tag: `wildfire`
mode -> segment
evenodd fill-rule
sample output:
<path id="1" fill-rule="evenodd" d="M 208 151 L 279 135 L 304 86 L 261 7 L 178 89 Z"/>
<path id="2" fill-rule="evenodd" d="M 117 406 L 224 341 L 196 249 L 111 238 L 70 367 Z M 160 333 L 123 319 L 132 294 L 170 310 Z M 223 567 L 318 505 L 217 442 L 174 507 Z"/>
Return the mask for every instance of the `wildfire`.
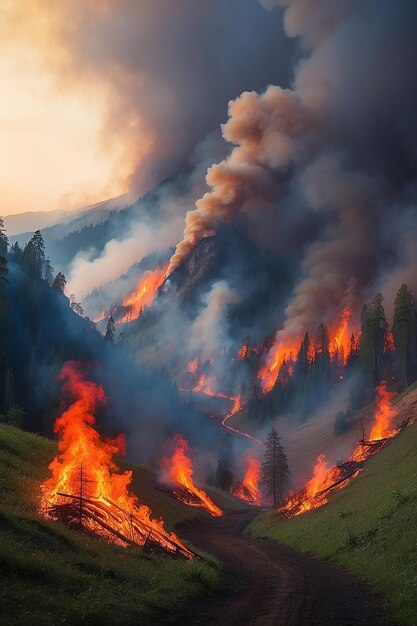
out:
<path id="1" fill-rule="evenodd" d="M 272 347 L 268 355 L 266 364 L 258 371 L 258 377 L 261 382 L 263 392 L 268 393 L 273 389 L 279 374 L 282 365 L 286 362 L 291 362 L 293 358 L 297 353 L 301 340 L 296 342 L 292 342 L 287 345 L 283 344 L 282 342 Z"/>
<path id="2" fill-rule="evenodd" d="M 285 373 L 280 379 L 284 385 L 292 374 L 293 369 L 292 365 L 297 354 L 302 340 L 301 336 L 294 340 L 281 341 L 277 344 L 273 345 L 268 354 L 265 363 L 260 369 L 258 373 L 258 378 L 261 383 L 263 393 L 269 393 L 273 388 L 280 374 L 281 368 L 285 365 Z M 343 311 L 341 320 L 336 330 L 330 340 L 329 351 L 332 358 L 337 355 L 339 362 L 344 365 L 350 348 L 350 340 L 346 338 L 346 332 L 349 326 L 351 317 L 351 312 L 347 307 Z M 320 349 L 310 345 L 308 356 L 309 361 L 312 362 Z"/>
<path id="3" fill-rule="evenodd" d="M 396 394 L 386 390 L 386 384 L 383 380 L 377 390 L 375 417 L 368 441 L 362 441 L 355 448 L 345 463 L 331 467 L 329 467 L 323 454 L 319 455 L 316 461 L 312 477 L 301 491 L 291 494 L 284 506 L 280 508 L 280 512 L 288 516 L 296 516 L 312 509 L 318 508 L 327 503 L 329 494 L 344 487 L 356 477 L 363 470 L 363 462 L 382 447 L 387 439 L 394 437 L 400 431 L 390 425 L 397 414 L 397 410 L 392 407 L 392 401 Z"/>
<path id="4" fill-rule="evenodd" d="M 189 363 L 187 367 L 187 371 L 188 373 L 196 375 L 197 373 L 199 359 L 197 357 Z"/>
<path id="5" fill-rule="evenodd" d="M 334 338 L 334 342 L 337 348 L 340 349 L 342 345 L 342 341 L 349 324 L 351 317 L 351 313 L 349 309 L 345 308 L 342 315 L 342 320 Z"/>
<path id="6" fill-rule="evenodd" d="M 246 359 L 249 355 L 249 347 L 247 343 L 245 344 L 243 344 L 240 348 L 237 355 L 238 356 L 238 360 L 242 361 Z"/>
<path id="7" fill-rule="evenodd" d="M 203 490 L 195 486 L 193 482 L 193 475 L 192 462 L 187 453 L 189 446 L 188 442 L 180 435 L 176 435 L 174 438 L 175 449 L 172 457 L 168 459 L 163 459 L 162 465 L 163 469 L 168 471 L 170 482 L 174 485 L 180 487 L 173 492 L 176 497 L 185 503 L 191 506 L 198 506 L 204 508 L 213 516 L 218 517 L 223 514 L 222 510 L 215 504 L 212 501 Z"/>
<path id="8" fill-rule="evenodd" d="M 45 516 L 63 520 L 123 546 L 134 544 L 158 546 L 166 552 L 174 554 L 180 553 L 189 558 L 193 555 L 181 542 L 175 534 L 166 531 L 162 520 L 151 519 L 151 511 L 147 506 L 139 504 L 135 495 L 127 491 L 132 477 L 132 471 L 121 472 L 113 460 L 114 455 L 124 453 L 124 438 L 122 434 L 113 439 L 103 439 L 96 429 L 94 413 L 106 400 L 103 388 L 91 381 L 87 380 L 80 364 L 75 362 L 67 362 L 62 368 L 60 379 L 63 383 L 63 390 L 72 396 L 73 402 L 55 422 L 54 430 L 59 436 L 58 453 L 49 466 L 52 475 L 42 486 L 40 510 Z"/>
<path id="9" fill-rule="evenodd" d="M 259 487 L 259 483 L 261 475 L 261 464 L 259 460 L 252 458 L 249 460 L 246 472 L 242 482 L 238 483 L 233 493 L 234 496 L 248 502 L 253 505 L 258 506 L 261 504 L 261 493 Z"/>
<path id="10" fill-rule="evenodd" d="M 158 290 L 165 280 L 168 263 L 154 270 L 150 270 L 144 273 L 137 286 L 134 292 L 125 299 L 121 305 L 127 309 L 126 313 L 119 321 L 122 323 L 128 322 L 138 318 L 141 312 L 144 307 L 149 307 L 152 303 Z"/>

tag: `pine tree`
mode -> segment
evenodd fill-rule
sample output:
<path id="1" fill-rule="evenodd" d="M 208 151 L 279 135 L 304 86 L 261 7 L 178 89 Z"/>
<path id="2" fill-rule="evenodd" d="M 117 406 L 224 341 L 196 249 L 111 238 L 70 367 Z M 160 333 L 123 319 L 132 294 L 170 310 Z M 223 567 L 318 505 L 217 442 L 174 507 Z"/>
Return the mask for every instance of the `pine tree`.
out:
<path id="1" fill-rule="evenodd" d="M 7 258 L 8 240 L 5 232 L 4 225 L 4 221 L 2 217 L 0 217 L 0 312 L 4 310 L 6 305 L 6 298 L 4 294 L 4 290 L 7 284 L 7 276 L 8 272 L 7 263 Z"/>
<path id="2" fill-rule="evenodd" d="M 272 427 L 265 444 L 266 449 L 265 454 L 264 461 L 262 465 L 262 473 L 261 486 L 266 496 L 271 499 L 274 507 L 278 506 L 279 503 L 283 501 L 286 487 L 289 477 L 289 473 L 288 461 L 281 442 L 279 435 L 276 429 Z"/>
<path id="3" fill-rule="evenodd" d="M 49 258 L 46 258 L 44 261 L 42 273 L 42 278 L 50 285 L 52 284 L 53 280 L 53 273 L 54 269 L 51 263 Z"/>
<path id="4" fill-rule="evenodd" d="M 386 374 L 386 370 L 389 363 L 385 349 L 387 337 L 388 327 L 382 302 L 384 297 L 378 292 L 369 304 L 363 306 L 361 318 L 361 333 L 358 347 L 354 345 L 354 341 L 351 342 L 355 353 L 353 361 L 354 367 L 349 400 L 349 411 L 354 411 L 367 402 L 372 401 L 376 387 Z"/>
<path id="5" fill-rule="evenodd" d="M 330 358 L 329 345 L 330 343 L 328 329 L 322 322 L 318 328 L 315 340 L 315 345 L 314 360 L 311 367 L 312 371 L 312 381 L 315 392 L 321 394 L 323 390 L 327 390 L 330 379 Z"/>
<path id="6" fill-rule="evenodd" d="M 369 398 L 372 399 L 374 390 L 381 380 L 383 376 L 384 368 L 384 350 L 388 326 L 383 306 L 383 297 L 381 293 L 377 293 L 374 297 L 369 305 L 364 310 L 360 348 L 360 352 L 359 365 L 364 377 L 365 385 L 365 391 Z"/>
<path id="7" fill-rule="evenodd" d="M 411 292 L 406 284 L 402 284 L 396 296 L 394 305 L 393 334 L 395 348 L 396 370 L 399 383 L 402 387 L 408 386 L 417 377 L 417 344 L 416 321 L 416 313 L 415 300 Z"/>
<path id="8" fill-rule="evenodd" d="M 107 323 L 106 332 L 104 338 L 105 342 L 110 344 L 114 344 L 115 330 L 115 325 L 114 320 L 112 316 L 110 316 Z"/>
<path id="9" fill-rule="evenodd" d="M 233 470 L 234 457 L 233 450 L 233 437 L 231 432 L 227 432 L 224 437 L 222 443 L 219 453 L 219 457 L 215 480 L 215 486 L 225 491 L 230 492 L 233 482 L 234 477 Z"/>
<path id="10" fill-rule="evenodd" d="M 38 280 L 42 279 L 43 275 L 45 259 L 45 247 L 43 238 L 40 231 L 38 229 L 25 247 L 22 253 L 22 262 L 23 268 L 29 279 Z"/>
<path id="11" fill-rule="evenodd" d="M 51 288 L 52 288 L 63 294 L 65 293 L 66 284 L 67 282 L 66 278 L 64 274 L 60 272 L 58 272 L 58 273 L 51 283 Z"/>

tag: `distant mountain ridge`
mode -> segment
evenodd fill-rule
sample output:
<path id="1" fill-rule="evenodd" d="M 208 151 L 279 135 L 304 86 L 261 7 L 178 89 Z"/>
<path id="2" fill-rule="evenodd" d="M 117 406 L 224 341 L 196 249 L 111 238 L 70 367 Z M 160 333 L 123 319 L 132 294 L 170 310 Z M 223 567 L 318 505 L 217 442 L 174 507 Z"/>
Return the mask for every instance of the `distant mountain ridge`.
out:
<path id="1" fill-rule="evenodd" d="M 65 210 L 59 209 L 51 211 L 29 211 L 12 215 L 6 215 L 4 218 L 6 228 L 9 236 L 17 239 L 24 238 L 26 242 L 37 229 L 41 230 L 66 224 L 76 222 L 84 216 L 96 213 L 107 215 L 109 210 L 116 210 L 127 205 L 129 197 L 127 193 L 119 196 L 75 209 L 69 210 Z"/>

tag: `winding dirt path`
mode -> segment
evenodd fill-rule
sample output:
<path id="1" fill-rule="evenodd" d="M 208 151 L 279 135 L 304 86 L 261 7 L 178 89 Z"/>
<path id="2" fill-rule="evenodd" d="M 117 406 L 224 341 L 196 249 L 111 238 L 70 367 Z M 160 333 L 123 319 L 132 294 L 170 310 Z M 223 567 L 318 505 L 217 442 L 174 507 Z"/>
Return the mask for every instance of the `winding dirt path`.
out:
<path id="1" fill-rule="evenodd" d="M 271 540 L 255 540 L 241 535 L 243 529 L 257 514 L 252 512 L 231 514 L 203 524 L 183 529 L 181 534 L 196 546 L 215 555 L 224 565 L 224 574 L 221 590 L 211 599 L 191 608 L 174 623 L 185 625 L 206 625 L 227 626 L 237 625 L 276 626 L 354 626 L 360 624 L 368 626 L 381 626 L 388 623 L 385 618 L 381 600 L 366 584 L 360 582 L 342 568 L 298 552 Z"/>

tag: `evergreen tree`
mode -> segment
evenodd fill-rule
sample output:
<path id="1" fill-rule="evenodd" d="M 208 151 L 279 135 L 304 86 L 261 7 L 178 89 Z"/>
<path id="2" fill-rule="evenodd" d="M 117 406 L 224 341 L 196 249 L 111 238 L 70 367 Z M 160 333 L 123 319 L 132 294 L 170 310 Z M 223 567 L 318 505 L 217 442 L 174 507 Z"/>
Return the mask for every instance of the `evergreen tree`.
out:
<path id="1" fill-rule="evenodd" d="M 21 248 L 18 243 L 19 242 L 15 242 L 15 243 L 11 245 L 9 254 L 10 260 L 14 262 L 15 264 L 20 266 L 22 263 L 22 258 L 23 252 Z"/>
<path id="2" fill-rule="evenodd" d="M 355 410 L 366 402 L 372 401 L 376 387 L 381 381 L 386 373 L 387 360 L 385 350 L 388 327 L 382 302 L 384 297 L 378 292 L 373 298 L 371 302 L 363 307 L 361 321 L 361 333 L 358 358 L 352 382 L 350 397 L 350 409 Z"/>
<path id="3" fill-rule="evenodd" d="M 311 367 L 312 371 L 312 381 L 315 392 L 322 396 L 323 392 L 327 391 L 331 373 L 329 345 L 330 343 L 328 329 L 322 322 L 318 328 L 316 335 L 315 342 L 314 360 Z"/>
<path id="4" fill-rule="evenodd" d="M 364 311 L 361 339 L 359 365 L 363 373 L 367 392 L 370 400 L 372 398 L 374 389 L 382 379 L 384 371 L 384 351 L 388 326 L 383 306 L 383 297 L 381 293 L 377 293 Z"/>
<path id="5" fill-rule="evenodd" d="M 42 278 L 50 285 L 52 284 L 53 280 L 53 268 L 52 266 L 49 258 L 46 258 L 43 265 Z"/>
<path id="6" fill-rule="evenodd" d="M 66 284 L 67 282 L 66 278 L 64 274 L 60 272 L 58 272 L 58 273 L 51 283 L 51 288 L 52 288 L 63 294 L 65 293 Z"/>
<path id="7" fill-rule="evenodd" d="M 417 377 L 417 344 L 416 321 L 416 313 L 415 300 L 411 292 L 406 284 L 402 284 L 396 296 L 394 305 L 393 334 L 395 348 L 396 370 L 399 383 L 401 387 L 407 386 Z"/>
<path id="8" fill-rule="evenodd" d="M 265 444 L 265 454 L 264 461 L 262 465 L 262 472 L 261 485 L 266 496 L 271 499 L 274 507 L 283 501 L 286 487 L 289 476 L 289 472 L 288 461 L 282 445 L 280 438 L 276 429 L 272 427 Z"/>
<path id="9" fill-rule="evenodd" d="M 7 263 L 7 258 L 8 240 L 5 232 L 4 225 L 4 221 L 2 217 L 0 217 L 0 312 L 4 310 L 6 305 L 6 297 L 4 294 L 4 290 L 7 284 L 7 276 L 8 272 Z"/>
<path id="10" fill-rule="evenodd" d="M 82 307 L 81 303 L 77 302 L 76 302 L 74 293 L 73 295 L 72 293 L 69 298 L 70 300 L 70 306 L 72 310 L 80 316 L 83 317 L 84 313 L 83 307 Z"/>
<path id="11" fill-rule="evenodd" d="M 215 482 L 216 487 L 220 488 L 225 491 L 230 492 L 233 482 L 234 477 L 233 470 L 234 459 L 233 448 L 233 437 L 231 432 L 227 432 L 223 439 L 219 454 L 218 466 L 216 471 Z"/>
<path id="12" fill-rule="evenodd" d="M 38 280 L 42 279 L 43 275 L 45 259 L 45 247 L 43 238 L 40 231 L 38 229 L 25 247 L 22 254 L 22 261 L 23 269 L 29 279 Z"/>
<path id="13" fill-rule="evenodd" d="M 106 327 L 106 332 L 104 338 L 105 342 L 110 344 L 114 344 L 115 330 L 115 325 L 114 320 L 112 316 L 110 316 Z"/>

